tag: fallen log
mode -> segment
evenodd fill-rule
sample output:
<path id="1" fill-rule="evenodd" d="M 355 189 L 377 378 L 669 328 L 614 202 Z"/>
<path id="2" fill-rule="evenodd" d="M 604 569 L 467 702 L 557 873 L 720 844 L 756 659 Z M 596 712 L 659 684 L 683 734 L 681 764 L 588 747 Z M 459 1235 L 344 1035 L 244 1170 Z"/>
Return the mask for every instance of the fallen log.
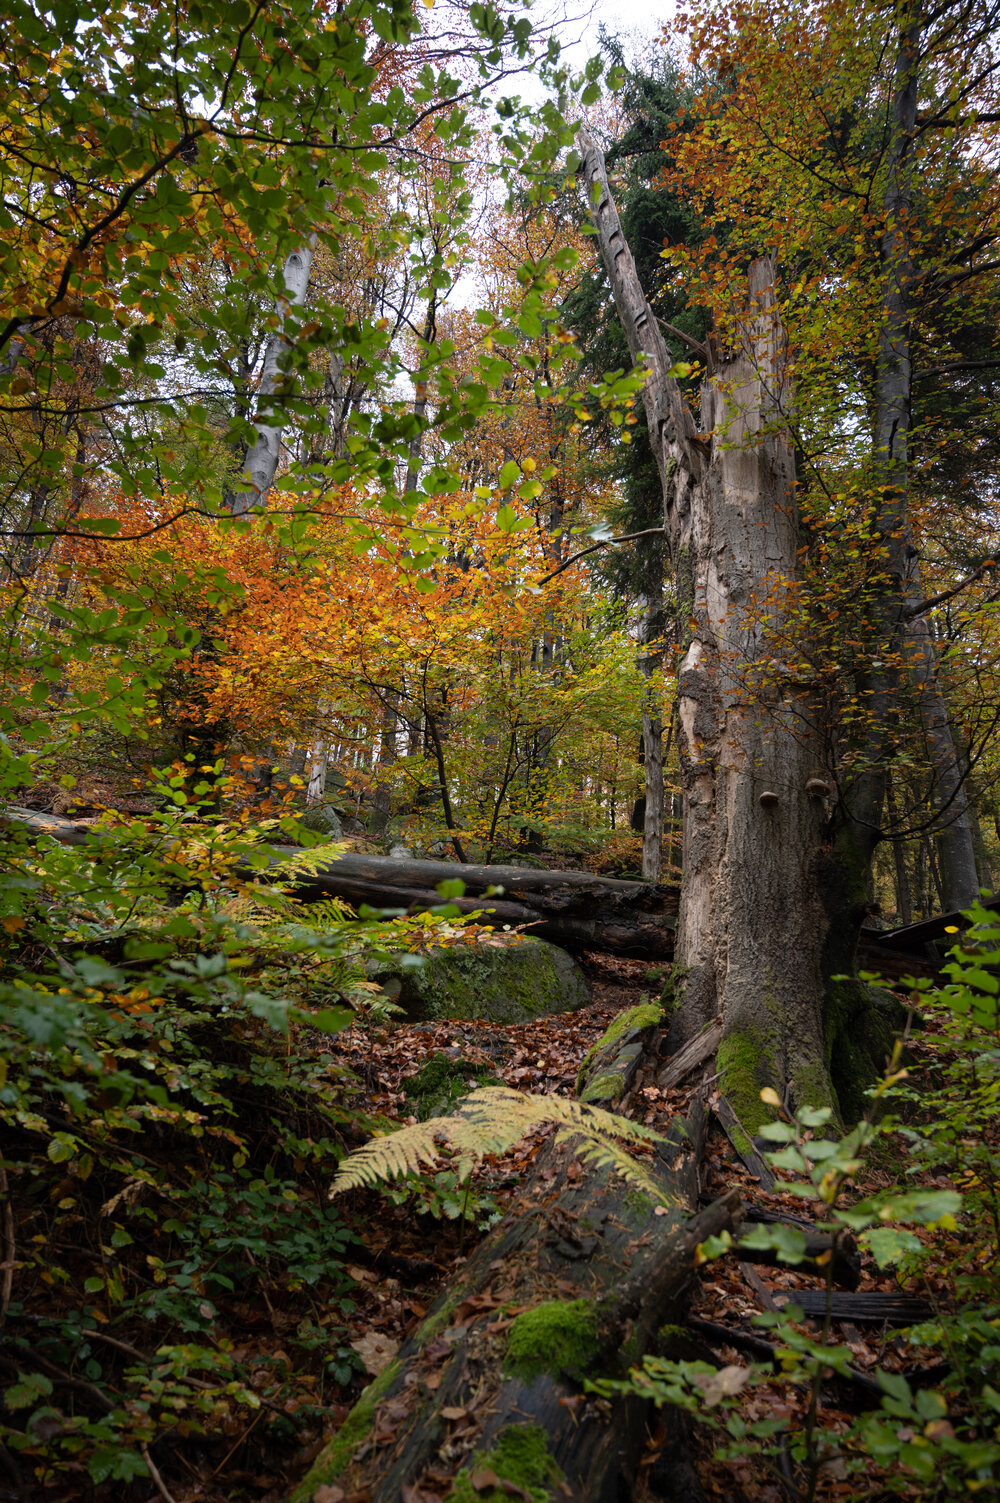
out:
<path id="1" fill-rule="evenodd" d="M 483 1242 L 386 1371 L 374 1381 L 292 1496 L 292 1503 L 356 1493 L 378 1503 L 456 1490 L 472 1496 L 493 1478 L 515 1497 L 534 1487 L 584 1503 L 611 1503 L 630 1494 L 630 1481 L 646 1436 L 645 1407 L 637 1398 L 598 1400 L 583 1391 L 584 1376 L 618 1375 L 650 1348 L 661 1325 L 683 1319 L 699 1242 L 739 1223 L 739 1200 L 735 1191 L 696 1215 L 699 1163 L 707 1124 L 701 1104 L 659 1145 L 651 1169 L 662 1201 L 657 1204 L 606 1166 L 582 1168 L 572 1140 L 544 1146 L 513 1213 Z"/>
<path id="2" fill-rule="evenodd" d="M 481 912 L 486 926 L 530 926 L 533 934 L 569 950 L 599 950 L 657 960 L 671 959 L 679 892 L 675 887 L 600 877 L 589 872 L 537 870 L 508 865 L 481 865 L 347 853 L 330 862 L 318 863 L 299 847 L 276 847 L 270 874 L 288 882 L 304 902 L 335 895 L 354 905 L 383 910 L 422 910 L 442 904 L 437 888 L 442 882 L 460 879 L 466 887 L 463 897 L 447 900 L 464 913 Z M 46 835 L 68 844 L 82 844 L 93 832 L 93 824 L 11 806 L 2 816 L 35 836 Z M 261 872 L 244 869 L 237 874 L 260 881 Z"/>
<path id="3" fill-rule="evenodd" d="M 290 875 L 300 896 L 307 901 L 333 894 L 353 904 L 385 909 L 427 908 L 443 902 L 436 889 L 443 882 L 462 881 L 466 890 L 461 898 L 447 900 L 464 912 L 483 911 L 485 923 L 493 925 L 530 925 L 534 934 L 570 950 L 595 949 L 656 959 L 672 958 L 678 897 L 677 889 L 668 886 L 605 878 L 587 872 L 538 870 L 508 865 L 482 866 L 449 862 L 346 854 L 327 864 L 296 874 L 295 867 L 310 861 L 302 852 L 281 850 L 282 867 Z"/>

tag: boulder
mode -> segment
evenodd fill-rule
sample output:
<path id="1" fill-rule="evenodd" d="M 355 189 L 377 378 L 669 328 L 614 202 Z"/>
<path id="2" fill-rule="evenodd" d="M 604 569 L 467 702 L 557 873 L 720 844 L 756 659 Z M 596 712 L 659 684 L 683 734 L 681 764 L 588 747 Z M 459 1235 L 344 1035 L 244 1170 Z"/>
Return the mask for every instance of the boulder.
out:
<path id="1" fill-rule="evenodd" d="M 337 811 L 329 803 L 321 803 L 308 808 L 301 817 L 301 824 L 309 830 L 328 835 L 331 840 L 343 839 L 343 828 Z"/>
<path id="2" fill-rule="evenodd" d="M 533 937 L 506 936 L 486 933 L 475 943 L 432 950 L 418 966 L 380 968 L 377 978 L 405 1013 L 407 1021 L 486 1019 L 493 1022 L 516 1024 L 539 1016 L 575 1010 L 589 1003 L 589 992 L 582 972 L 574 960 L 558 947 Z"/>

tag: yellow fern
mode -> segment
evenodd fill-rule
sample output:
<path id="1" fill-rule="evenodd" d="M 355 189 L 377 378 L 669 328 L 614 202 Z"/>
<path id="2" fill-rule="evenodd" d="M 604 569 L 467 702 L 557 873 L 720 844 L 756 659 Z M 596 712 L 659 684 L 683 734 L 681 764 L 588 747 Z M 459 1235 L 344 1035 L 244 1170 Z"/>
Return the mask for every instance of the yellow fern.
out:
<path id="1" fill-rule="evenodd" d="M 486 1155 L 504 1155 L 532 1130 L 551 1123 L 559 1124 L 558 1141 L 579 1137 L 581 1156 L 598 1167 L 610 1167 L 660 1201 L 664 1199 L 663 1187 L 616 1140 L 623 1139 L 638 1143 L 660 1141 L 660 1135 L 648 1127 L 586 1103 L 556 1096 L 526 1094 L 507 1087 L 481 1087 L 460 1100 L 451 1116 L 431 1118 L 370 1141 L 344 1158 L 330 1191 L 331 1197 L 350 1189 L 370 1186 L 436 1165 L 443 1148 L 456 1155 L 458 1178 L 463 1181 Z"/>
<path id="2" fill-rule="evenodd" d="M 321 875 L 324 868 L 351 850 L 350 842 L 330 842 L 301 850 L 293 855 L 283 858 L 281 862 L 270 869 L 271 874 L 276 873 L 281 877 L 292 876 L 296 877 Z"/>

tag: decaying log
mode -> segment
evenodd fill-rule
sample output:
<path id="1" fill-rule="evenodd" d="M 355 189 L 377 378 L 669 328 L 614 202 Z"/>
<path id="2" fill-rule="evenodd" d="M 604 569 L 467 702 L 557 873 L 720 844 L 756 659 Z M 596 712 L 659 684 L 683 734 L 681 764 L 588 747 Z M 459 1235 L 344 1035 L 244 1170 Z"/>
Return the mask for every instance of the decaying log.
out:
<path id="1" fill-rule="evenodd" d="M 683 1318 L 698 1242 L 739 1222 L 739 1201 L 735 1191 L 694 1216 L 707 1116 L 699 1104 L 659 1147 L 650 1167 L 663 1196 L 660 1205 L 620 1179 L 613 1169 L 580 1164 L 572 1141 L 543 1147 L 513 1213 L 491 1233 L 400 1352 L 396 1361 L 371 1387 L 292 1496 L 294 1503 L 310 1503 L 326 1484 L 371 1497 L 371 1503 L 396 1503 L 408 1487 L 443 1495 L 455 1480 L 493 1471 L 502 1481 L 526 1485 L 508 1470 L 509 1446 L 536 1447 L 553 1494 L 589 1503 L 614 1503 L 625 1496 L 646 1434 L 645 1408 L 637 1399 L 598 1401 L 582 1391 L 584 1374 L 618 1374 L 650 1347 L 663 1324 Z"/>
<path id="2" fill-rule="evenodd" d="M 721 1018 L 717 1018 L 687 1043 L 684 1047 L 671 1057 L 657 1079 L 657 1083 L 661 1089 L 668 1089 L 678 1085 L 697 1068 L 715 1055 L 722 1036 Z"/>
<path id="3" fill-rule="evenodd" d="M 690 1316 L 688 1323 L 691 1329 L 713 1347 L 730 1346 L 761 1360 L 770 1362 L 778 1370 L 783 1364 L 779 1347 L 760 1336 L 738 1327 L 730 1327 L 695 1316 Z M 831 1368 L 826 1379 L 832 1383 L 849 1383 L 865 1401 L 865 1407 L 877 1407 L 884 1396 L 884 1391 L 876 1380 L 852 1366 L 845 1375 Z"/>
<path id="4" fill-rule="evenodd" d="M 714 1108 L 715 1116 L 724 1130 L 731 1145 L 749 1172 L 760 1184 L 763 1190 L 770 1193 L 775 1187 L 775 1178 L 770 1168 L 761 1156 L 749 1135 L 743 1127 L 731 1105 L 725 1097 L 720 1097 Z"/>
<path id="5" fill-rule="evenodd" d="M 465 896 L 447 900 L 464 913 L 482 912 L 487 926 L 531 926 L 531 933 L 571 951 L 591 949 L 658 960 L 671 959 L 679 891 L 672 886 L 605 878 L 588 872 L 537 870 L 508 865 L 488 866 L 429 860 L 391 858 L 350 853 L 312 869 L 308 851 L 276 846 L 273 874 L 288 882 L 305 902 L 335 895 L 358 907 L 394 910 L 418 910 L 438 906 L 444 901 L 436 890 L 439 883 L 460 879 L 465 885 Z M 94 828 L 90 822 L 70 820 L 21 808 L 8 808 L 3 815 L 36 836 L 47 835 L 69 844 L 82 844 Z M 246 869 L 241 875 L 260 881 L 262 873 Z M 309 869 L 296 872 L 296 865 L 308 865 Z"/>
<path id="6" fill-rule="evenodd" d="M 905 1327 L 930 1320 L 935 1312 L 929 1302 L 921 1298 L 870 1291 L 847 1293 L 833 1291 L 829 1297 L 831 1318 L 835 1320 Z M 787 1304 L 796 1305 L 811 1319 L 821 1319 L 826 1315 L 828 1297 L 826 1290 L 775 1290 L 774 1295 L 782 1308 Z"/>
<path id="7" fill-rule="evenodd" d="M 779 1224 L 792 1225 L 801 1230 L 805 1238 L 805 1261 L 796 1267 L 801 1271 L 825 1272 L 834 1240 L 831 1232 L 822 1226 L 804 1219 L 770 1211 L 751 1205 L 746 1208 L 747 1223 Z M 861 1256 L 856 1240 L 848 1233 L 842 1231 L 836 1238 L 832 1274 L 835 1282 L 847 1290 L 857 1290 L 861 1276 Z M 766 1251 L 757 1252 L 738 1245 L 737 1250 L 741 1258 L 765 1266 L 784 1266 L 780 1258 Z"/>
<path id="8" fill-rule="evenodd" d="M 346 854 L 315 872 L 294 879 L 300 895 L 307 900 L 336 894 L 353 904 L 382 908 L 430 907 L 443 902 L 436 889 L 441 882 L 460 880 L 466 885 L 463 898 L 447 900 L 464 912 L 483 911 L 486 924 L 530 924 L 534 934 L 568 949 L 597 949 L 658 959 L 671 957 L 678 896 L 675 887 L 605 878 L 587 872 L 537 870 L 508 865 L 477 865 L 438 861 Z M 280 852 L 284 859 L 301 859 L 303 852 Z"/>

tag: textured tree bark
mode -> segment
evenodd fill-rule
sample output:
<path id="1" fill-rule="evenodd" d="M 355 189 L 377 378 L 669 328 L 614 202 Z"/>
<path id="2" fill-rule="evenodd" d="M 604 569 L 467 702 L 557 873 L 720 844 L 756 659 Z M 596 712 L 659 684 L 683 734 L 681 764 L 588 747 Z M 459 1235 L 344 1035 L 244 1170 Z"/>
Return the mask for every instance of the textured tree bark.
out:
<path id="1" fill-rule="evenodd" d="M 246 456 L 245 469 L 251 483 L 249 489 L 235 494 L 232 504 L 233 514 L 244 514 L 256 507 L 263 506 L 274 480 L 280 456 L 282 433 L 285 425 L 279 405 L 270 400 L 280 394 L 285 378 L 280 359 L 290 347 L 285 330 L 285 321 L 290 308 L 303 306 L 306 300 L 315 247 L 315 240 L 288 255 L 283 270 L 285 293 L 279 304 L 279 326 L 267 342 L 258 396 L 258 413 L 254 423 L 258 437 Z"/>
<path id="2" fill-rule="evenodd" d="M 660 690 L 654 690 L 650 681 L 655 681 L 663 660 L 663 569 L 662 546 L 650 549 L 643 637 L 647 650 L 641 660 L 641 670 L 647 680 L 642 727 L 644 783 L 642 877 L 646 882 L 661 881 L 664 801 L 663 740 L 662 705 L 659 701 Z"/>
<path id="3" fill-rule="evenodd" d="M 913 153 L 917 130 L 919 67 L 923 29 L 922 9 L 917 3 L 902 20 L 898 36 L 884 203 L 886 219 L 882 242 L 882 323 L 879 340 L 875 427 L 876 475 L 883 489 L 877 522 L 886 554 L 891 593 L 884 604 L 889 655 L 899 654 L 914 691 L 940 814 L 939 844 L 944 908 L 966 908 L 978 897 L 979 885 L 967 793 L 944 695 L 939 684 L 936 652 L 925 615 L 914 615 L 924 596 L 908 510 L 912 367 L 911 344 L 911 301 L 916 276 L 911 247 Z"/>
<path id="4" fill-rule="evenodd" d="M 800 1102 L 832 1101 L 824 1028 L 823 949 L 828 919 L 819 891 L 822 841 L 832 812 L 833 783 L 824 766 L 820 711 L 785 660 L 795 647 L 782 630 L 799 569 L 794 457 L 786 432 L 785 346 L 772 292 L 774 271 L 769 259 L 758 260 L 750 270 L 747 313 L 737 347 L 702 387 L 699 430 L 670 371 L 670 356 L 645 298 L 611 196 L 602 157 L 587 131 L 578 136 L 593 220 L 617 308 L 635 360 L 644 359 L 650 371 L 643 392 L 651 440 L 663 483 L 665 522 L 677 582 L 679 614 L 689 616 L 692 632 L 678 669 L 679 750 L 684 801 L 683 876 L 675 963 L 675 1013 L 667 1042 L 677 1048 L 721 1012 L 724 1034 L 718 1056 L 722 1088 L 751 1132 L 763 1114 L 758 1092 L 768 1085 Z"/>
<path id="5" fill-rule="evenodd" d="M 660 1148 L 651 1170 L 661 1188 L 662 1210 L 607 1169 L 582 1168 L 571 1142 L 544 1147 L 511 1215 L 490 1234 L 379 1379 L 372 1385 L 291 1497 L 291 1503 L 311 1503 L 332 1486 L 379 1503 L 395 1503 L 412 1488 L 442 1496 L 456 1480 L 469 1496 L 489 1485 L 487 1470 L 516 1497 L 532 1485 L 581 1503 L 614 1503 L 631 1496 L 631 1480 L 645 1437 L 645 1408 L 635 1400 L 598 1401 L 582 1392 L 583 1375 L 614 1375 L 650 1349 L 662 1324 L 683 1318 L 698 1242 L 739 1222 L 736 1192 L 693 1217 L 706 1114 L 699 1108 Z M 528 1361 L 518 1332 L 537 1332 L 537 1360 Z"/>

